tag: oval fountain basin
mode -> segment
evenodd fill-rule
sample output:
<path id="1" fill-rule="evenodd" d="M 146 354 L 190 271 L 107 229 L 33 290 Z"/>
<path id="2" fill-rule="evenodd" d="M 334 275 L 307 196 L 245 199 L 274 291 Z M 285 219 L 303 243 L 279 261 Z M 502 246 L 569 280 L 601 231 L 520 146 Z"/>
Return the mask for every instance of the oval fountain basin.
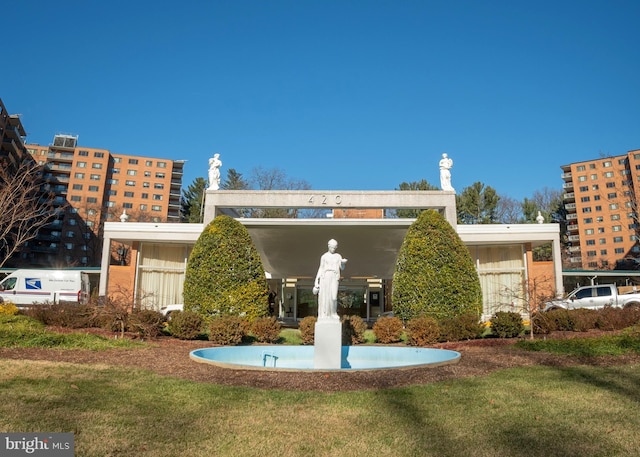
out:
<path id="1" fill-rule="evenodd" d="M 314 346 L 290 346 L 272 345 L 270 346 L 243 346 L 203 348 L 191 351 L 190 358 L 198 362 L 208 363 L 227 368 L 285 370 L 334 371 L 329 369 L 314 369 Z M 341 370 L 372 370 L 444 365 L 458 362 L 460 358 L 460 353 L 449 350 L 430 348 L 395 347 L 383 346 L 343 346 L 341 353 Z"/>

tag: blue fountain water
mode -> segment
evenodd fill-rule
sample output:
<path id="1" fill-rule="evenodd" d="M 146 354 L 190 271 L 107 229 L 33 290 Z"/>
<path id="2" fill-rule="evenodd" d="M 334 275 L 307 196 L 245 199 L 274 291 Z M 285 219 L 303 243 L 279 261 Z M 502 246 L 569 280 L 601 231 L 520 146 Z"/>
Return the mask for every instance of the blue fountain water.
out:
<path id="1" fill-rule="evenodd" d="M 195 350 L 190 353 L 190 357 L 197 362 L 210 363 L 215 365 L 229 368 L 293 370 L 308 370 L 319 371 L 314 368 L 314 346 L 293 346 L 271 345 L 269 346 L 241 346 L 204 348 Z M 458 362 L 460 358 L 460 353 L 449 350 L 429 348 L 418 348 L 387 346 L 342 346 L 340 370 L 361 370 L 384 369 L 444 365 Z"/>

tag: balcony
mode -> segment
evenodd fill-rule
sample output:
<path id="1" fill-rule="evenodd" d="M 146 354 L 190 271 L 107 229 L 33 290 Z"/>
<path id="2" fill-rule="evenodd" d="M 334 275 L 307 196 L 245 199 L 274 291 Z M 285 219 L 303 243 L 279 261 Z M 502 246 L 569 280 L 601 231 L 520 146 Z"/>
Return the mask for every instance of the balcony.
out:
<path id="1" fill-rule="evenodd" d="M 566 182 L 568 183 L 564 183 L 562 187 L 566 190 L 573 189 L 574 187 L 573 182 Z"/>
<path id="2" fill-rule="evenodd" d="M 573 253 L 573 252 L 577 252 L 581 251 L 581 247 L 579 246 L 570 246 L 568 250 Z"/>
<path id="3" fill-rule="evenodd" d="M 572 214 L 567 214 L 566 217 L 567 220 L 577 220 L 578 217 L 576 213 L 570 213 Z"/>
<path id="4" fill-rule="evenodd" d="M 582 258 L 580 257 L 570 257 L 569 260 L 572 263 L 576 263 L 581 264 L 582 262 Z"/>
<path id="5" fill-rule="evenodd" d="M 575 193 L 571 192 L 569 193 L 565 193 L 564 196 L 564 200 L 567 201 L 575 201 Z"/>
<path id="6" fill-rule="evenodd" d="M 568 235 L 568 240 L 573 242 L 574 241 L 580 241 L 580 236 L 578 235 L 570 235 L 569 237 Z"/>
<path id="7" fill-rule="evenodd" d="M 570 172 L 564 172 L 566 173 L 562 173 L 561 176 L 564 180 L 571 180 L 572 178 L 572 173 Z"/>
<path id="8" fill-rule="evenodd" d="M 578 228 L 578 224 L 568 224 L 567 226 L 567 230 L 570 231 L 577 231 L 579 227 Z"/>
<path id="9" fill-rule="evenodd" d="M 576 204 L 574 203 L 569 203 L 564 205 L 566 210 L 569 211 L 575 211 L 576 209 Z"/>

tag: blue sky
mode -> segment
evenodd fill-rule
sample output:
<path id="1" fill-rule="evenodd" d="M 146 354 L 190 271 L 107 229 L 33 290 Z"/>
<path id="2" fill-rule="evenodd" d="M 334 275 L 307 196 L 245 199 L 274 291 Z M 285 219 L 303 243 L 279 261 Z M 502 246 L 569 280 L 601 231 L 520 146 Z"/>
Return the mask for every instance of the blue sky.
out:
<path id="1" fill-rule="evenodd" d="M 439 185 L 438 162 L 443 151 L 453 158 L 452 183 L 458 192 L 477 180 L 495 188 L 499 194 L 520 200 L 546 187 L 561 188 L 560 165 L 640 149 L 640 2 L 633 0 L 526 1 L 434 0 L 299 0 L 163 1 L 24 0 L 12 3 L 10 16 L 3 21 L 5 43 L 0 96 L 11 113 L 21 113 L 30 143 L 49 144 L 56 133 L 79 134 L 79 145 L 108 149 L 116 153 L 186 160 L 184 186 L 206 173 L 207 159 L 215 152 L 221 153 L 223 178 L 230 167 L 248 177 L 254 167 L 282 168 L 289 177 L 307 180 L 315 190 L 393 190 L 403 181 L 427 180 Z"/>

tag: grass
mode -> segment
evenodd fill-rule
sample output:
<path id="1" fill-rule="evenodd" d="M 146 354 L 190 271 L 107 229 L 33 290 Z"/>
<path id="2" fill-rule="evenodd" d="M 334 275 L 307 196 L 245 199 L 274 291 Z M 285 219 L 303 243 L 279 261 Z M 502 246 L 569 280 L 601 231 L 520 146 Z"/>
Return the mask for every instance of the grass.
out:
<path id="1" fill-rule="evenodd" d="M 564 355 L 585 356 L 589 357 L 602 356 L 618 356 L 633 352 L 640 353 L 640 339 L 637 335 L 632 337 L 629 333 L 617 336 L 604 336 L 597 338 L 582 338 L 538 340 L 522 340 L 517 342 L 516 346 L 533 351 L 539 351 L 550 352 Z"/>
<path id="2" fill-rule="evenodd" d="M 27 432 L 74 432 L 76 455 L 87 457 L 117 456 L 172 457 L 177 455 L 226 457 L 278 455 L 283 456 L 447 456 L 500 457 L 613 456 L 636 455 L 640 440 L 640 364 L 609 367 L 531 367 L 503 370 L 484 376 L 404 388 L 336 393 L 298 392 L 222 386 L 163 377 L 149 371 L 105 366 L 0 359 L 0 430 Z M 21 337 L 33 345 L 37 335 L 47 334 L 41 326 L 24 319 L 2 319 L 0 326 L 0 345 L 17 345 Z M 604 348 L 629 346 L 635 339 L 628 336 L 626 342 L 606 337 L 590 340 L 591 354 L 600 354 Z M 560 340 L 554 347 L 579 348 L 581 340 Z M 81 343 L 95 349 L 91 337 Z M 533 349 L 552 350 L 552 346 Z M 318 380 L 328 374 L 318 373 Z"/>

